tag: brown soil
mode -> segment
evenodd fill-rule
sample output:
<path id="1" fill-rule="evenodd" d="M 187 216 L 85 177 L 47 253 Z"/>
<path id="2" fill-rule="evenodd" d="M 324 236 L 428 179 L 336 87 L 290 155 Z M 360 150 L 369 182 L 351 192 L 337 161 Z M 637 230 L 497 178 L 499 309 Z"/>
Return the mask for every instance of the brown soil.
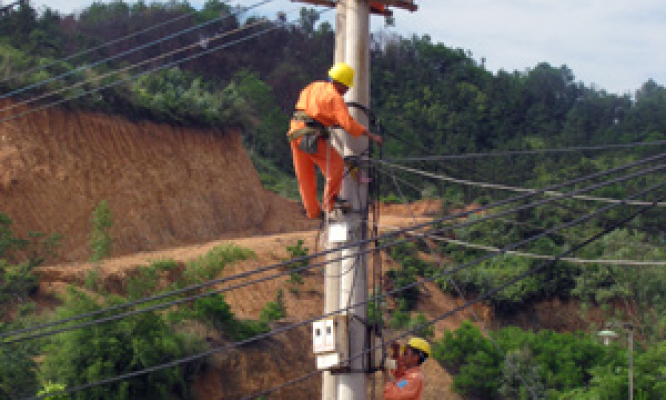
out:
<path id="1" fill-rule="evenodd" d="M 314 249 L 318 223 L 304 218 L 299 203 L 286 200 L 262 188 L 257 174 L 243 149 L 239 133 L 175 127 L 146 122 L 132 122 L 115 116 L 50 109 L 10 123 L 0 124 L 0 212 L 10 216 L 18 233 L 33 231 L 63 234 L 62 251 L 53 264 L 39 268 L 40 288 L 35 298 L 41 311 L 46 312 L 57 304 L 56 296 L 69 284 L 82 285 L 90 269 L 88 243 L 91 213 L 102 200 L 106 200 L 114 217 L 113 240 L 114 256 L 99 265 L 99 275 L 106 290 L 122 294 L 126 278 L 139 266 L 161 259 L 176 259 L 184 269 L 186 262 L 204 254 L 217 245 L 230 242 L 253 250 L 258 258 L 230 265 L 221 276 L 245 272 L 289 258 L 286 247 L 303 238 L 307 247 Z M 311 371 L 314 365 L 308 326 L 235 351 L 212 356 L 192 387 L 197 399 L 233 399 L 268 388 Z M 323 311 L 323 278 L 319 269 L 305 275 L 305 283 L 294 291 L 286 276 L 228 292 L 227 299 L 238 317 L 256 319 L 267 302 L 274 300 L 279 289 L 284 289 L 289 323 L 317 316 Z M 405 227 L 413 223 L 412 211 L 420 223 L 437 214 L 441 205 L 436 201 L 424 201 L 410 205 L 382 205 L 381 225 L 386 229 Z M 451 378 L 436 362 L 426 363 L 427 383 L 424 400 L 459 400 L 449 389 Z M 418 309 L 433 318 L 462 304 L 463 300 L 443 294 L 431 284 L 426 284 Z M 312 399 L 321 397 L 319 376 L 270 397 L 278 399 Z M 560 319 L 544 318 L 543 326 L 570 327 L 573 304 L 535 305 L 535 313 L 561 315 Z M 470 316 L 468 311 L 437 322 L 435 329 L 438 336 L 448 329 L 454 329 Z M 487 307 L 480 305 L 473 309 L 486 324 L 493 324 L 495 318 Z M 214 346 L 223 343 L 213 332 L 206 337 Z M 528 325 L 535 319 L 528 315 L 515 322 Z M 265 272 L 244 280 L 269 276 L 277 272 Z M 386 268 L 396 268 L 385 258 Z M 7 101 L 0 101 L 0 108 L 9 105 Z M 20 107 L 11 112 L 25 111 Z"/>
<path id="2" fill-rule="evenodd" d="M 147 122 L 132 122 L 119 117 L 95 113 L 73 112 L 57 109 L 49 109 L 0 126 L 0 211 L 11 218 L 18 232 L 36 231 L 64 235 L 58 261 L 81 261 L 89 258 L 88 234 L 91 230 L 91 213 L 102 200 L 106 200 L 114 220 L 112 232 L 114 256 L 168 248 L 222 238 L 312 228 L 314 224 L 302 217 L 300 204 L 286 200 L 262 188 L 258 176 L 242 146 L 240 133 L 177 127 Z M 8 102 L 0 100 L 0 108 L 7 106 Z M 20 106 L 11 113 L 25 110 Z"/>

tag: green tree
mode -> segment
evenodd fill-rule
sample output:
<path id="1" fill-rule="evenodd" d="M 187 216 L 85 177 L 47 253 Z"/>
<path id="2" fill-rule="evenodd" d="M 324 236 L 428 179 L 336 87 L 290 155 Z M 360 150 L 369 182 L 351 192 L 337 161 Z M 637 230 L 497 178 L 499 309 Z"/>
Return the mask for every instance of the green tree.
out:
<path id="1" fill-rule="evenodd" d="M 110 230 L 113 225 L 113 218 L 110 210 L 108 207 L 106 200 L 102 200 L 93 212 L 91 220 L 92 229 L 89 238 L 89 243 L 91 251 L 90 261 L 95 262 L 99 261 L 111 255 L 112 243 L 112 239 L 110 235 Z"/>
<path id="2" fill-rule="evenodd" d="M 60 382 L 70 387 L 74 387 L 121 374 L 134 372 L 183 357 L 196 350 L 199 346 L 196 342 L 186 337 L 167 324 L 164 317 L 158 313 L 147 312 L 118 321 L 75 330 L 53 337 L 43 352 L 46 356 L 40 370 L 44 379 Z M 139 397 L 147 399 L 173 399 L 189 397 L 189 378 L 197 367 L 197 363 L 171 368 L 136 377 L 114 385 L 102 385 L 72 394 L 73 399 L 81 400 L 98 399 L 127 400 Z M 109 303 L 102 303 L 79 291 L 72 289 L 65 299 L 65 303 L 57 312 L 57 320 L 88 312 L 96 311 L 110 305 L 120 304 L 120 299 L 108 298 Z"/>

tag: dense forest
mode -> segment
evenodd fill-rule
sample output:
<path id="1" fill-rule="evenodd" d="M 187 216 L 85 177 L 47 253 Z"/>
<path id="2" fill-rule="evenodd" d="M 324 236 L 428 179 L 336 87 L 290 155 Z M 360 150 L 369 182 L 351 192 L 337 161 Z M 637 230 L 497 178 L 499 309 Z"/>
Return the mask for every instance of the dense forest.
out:
<path id="1" fill-rule="evenodd" d="M 315 10 L 303 8 L 297 16 L 264 20 L 258 12 L 246 11 L 219 0 L 209 0 L 200 10 L 181 0 L 161 3 L 125 2 L 94 3 L 77 15 L 63 15 L 47 8 L 37 10 L 26 1 L 0 17 L 0 97 L 37 107 L 63 102 L 58 106 L 91 110 L 182 125 L 239 129 L 266 186 L 283 194 L 295 196 L 293 173 L 285 131 L 299 90 L 310 81 L 324 78 L 333 56 L 334 30 Z M 579 82 L 567 65 L 553 66 L 544 62 L 526 70 L 490 72 L 472 58 L 470 51 L 448 47 L 425 36 L 402 37 L 388 32 L 377 32 L 372 39 L 372 107 L 387 139 L 382 156 L 386 160 L 457 154 L 666 141 L 666 88 L 649 79 L 631 95 L 617 95 Z M 593 331 L 567 335 L 524 332 L 509 328 L 498 333 L 499 341 L 523 373 L 536 382 L 531 392 L 520 385 L 513 370 L 507 369 L 503 358 L 476 328 L 467 325 L 436 342 L 438 360 L 456 376 L 455 389 L 472 399 L 528 399 L 537 391 L 542 398 L 581 399 L 624 399 L 628 385 L 618 371 L 627 369 L 624 349 L 616 346 L 609 353 L 589 336 Z M 629 267 L 625 265 L 557 263 L 486 300 L 500 314 L 510 315 L 537 301 L 555 297 L 579 300 L 581 307 L 600 306 L 611 320 L 631 320 L 636 327 L 637 391 L 644 399 L 666 398 L 663 361 L 666 356 L 666 273 L 662 267 Z M 415 161 L 405 165 L 432 173 L 475 181 L 539 188 L 620 166 L 661 153 L 663 146 L 638 146 L 612 150 Z M 457 240 L 500 247 L 524 240 L 606 206 L 571 198 L 454 230 Z M 574 253 L 576 257 L 591 259 L 665 261 L 666 212 L 656 207 Z M 512 195 L 497 190 L 440 182 L 384 167 L 380 194 L 386 202 L 427 198 L 442 198 L 446 212 L 471 203 L 483 206 Z M 1 219 L 0 246 L 2 281 L 16 284 L 3 287 L 2 301 L 11 302 L 25 295 L 34 284 L 28 274 L 54 246 L 54 238 L 16 238 L 11 231 L 11 220 Z M 539 266 L 544 261 L 505 254 L 477 264 L 455 275 L 455 281 L 469 293 L 483 293 Z M 526 244 L 519 250 L 542 255 L 558 254 L 599 233 L 637 210 L 625 205 Z M 0 399 L 35 392 L 37 377 L 20 373 L 34 366 L 31 357 L 39 352 L 37 345 L 0 348 Z M 60 374 L 69 386 L 86 382 L 65 349 L 89 338 L 84 333 L 41 344 L 55 353 L 42 372 L 50 380 Z M 428 248 L 422 243 L 393 249 L 390 254 L 404 265 L 389 276 L 396 287 L 437 274 L 438 267 L 416 257 Z M 665 181 L 663 171 L 603 186 L 587 194 L 620 200 Z M 148 394 L 153 383 L 158 393 L 179 393 L 178 398 L 188 398 L 184 376 L 169 371 L 152 383 L 138 379 L 113 398 L 131 399 L 130 392 Z M 419 292 L 417 288 L 396 299 L 399 306 L 386 320 L 396 328 L 409 326 Z M 167 335 L 168 325 L 185 316 L 154 316 L 125 322 L 146 335 Z M 436 249 L 455 262 L 464 263 L 487 253 L 441 242 Z M 68 315 L 100 307 L 90 298 L 76 292 L 61 314 Z M 171 356 L 185 354 L 196 345 L 181 337 L 171 337 L 158 351 Z M 188 318 L 206 319 L 211 309 L 220 308 L 229 322 L 234 320 L 222 298 L 217 304 L 202 304 Z M 260 323 L 231 330 L 236 338 L 267 329 Z M 664 191 L 657 189 L 636 200 L 663 201 Z M 0 118 L 21 117 L 16 109 L 2 107 Z M 437 279 L 440 289 L 455 294 L 451 280 Z M 101 365 L 88 376 L 102 378 L 108 365 Z M 567 191 L 589 185 L 582 182 L 563 189 Z M 158 346 L 146 339 L 139 348 Z M 561 350 L 558 361 L 548 358 Z M 112 398 L 101 391 L 96 398 Z"/>

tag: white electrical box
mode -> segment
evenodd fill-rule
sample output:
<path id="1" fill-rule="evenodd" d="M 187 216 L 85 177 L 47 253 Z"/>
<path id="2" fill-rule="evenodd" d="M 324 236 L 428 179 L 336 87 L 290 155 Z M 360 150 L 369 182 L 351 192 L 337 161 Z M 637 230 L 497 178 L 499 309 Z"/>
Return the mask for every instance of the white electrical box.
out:
<path id="1" fill-rule="evenodd" d="M 349 232 L 349 228 L 348 223 L 342 222 L 329 223 L 328 238 L 329 241 L 335 243 L 339 243 L 348 241 Z"/>
<path id="2" fill-rule="evenodd" d="M 313 351 L 317 356 L 317 369 L 321 370 L 325 370 L 342 367 L 348 357 L 347 330 L 347 316 L 335 316 L 329 318 L 313 322 L 312 326 L 313 336 Z"/>

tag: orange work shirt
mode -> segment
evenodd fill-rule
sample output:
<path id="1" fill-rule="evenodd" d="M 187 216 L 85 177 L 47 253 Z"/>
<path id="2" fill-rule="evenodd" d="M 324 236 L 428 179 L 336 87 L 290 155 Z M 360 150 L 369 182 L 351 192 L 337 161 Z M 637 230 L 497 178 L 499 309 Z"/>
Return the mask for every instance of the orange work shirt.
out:
<path id="1" fill-rule="evenodd" d="M 384 400 L 419 400 L 422 396 L 424 384 L 424 377 L 419 366 L 415 367 L 405 371 L 404 374 L 396 375 L 396 379 L 395 382 L 386 382 L 384 388 Z"/>
<path id="2" fill-rule="evenodd" d="M 355 120 L 349 113 L 347 106 L 342 97 L 337 91 L 331 82 L 319 81 L 310 84 L 302 91 L 294 109 L 304 111 L 308 115 L 322 124 L 327 127 L 338 125 L 350 134 L 357 137 L 366 132 L 366 128 Z M 289 133 L 305 127 L 305 123 L 302 121 L 291 120 Z"/>

